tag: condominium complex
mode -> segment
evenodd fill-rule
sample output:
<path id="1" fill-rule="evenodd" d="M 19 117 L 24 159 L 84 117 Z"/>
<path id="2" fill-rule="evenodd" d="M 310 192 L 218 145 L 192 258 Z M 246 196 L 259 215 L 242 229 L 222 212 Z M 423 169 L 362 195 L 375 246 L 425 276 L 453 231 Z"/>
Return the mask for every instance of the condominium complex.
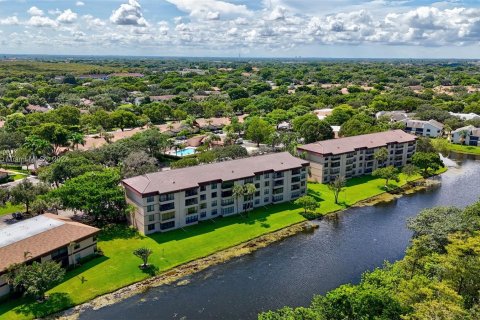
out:
<path id="1" fill-rule="evenodd" d="M 379 167 L 383 166 L 392 165 L 398 167 L 404 166 L 410 161 L 416 149 L 416 137 L 401 130 L 390 131 L 316 142 L 301 146 L 297 148 L 298 152 L 304 155 L 306 160 L 310 161 L 311 175 L 312 179 L 322 183 L 327 183 L 333 180 L 338 176 L 349 178 L 366 174 L 370 174 Z M 387 148 L 389 156 L 388 160 L 383 163 L 379 163 L 374 157 L 374 153 L 382 148 Z"/>
<path id="2" fill-rule="evenodd" d="M 7 269 L 14 264 L 50 261 L 51 260 L 61 263 L 65 267 L 76 264 L 82 259 L 96 252 L 97 248 L 97 235 L 100 231 L 99 229 L 76 222 L 66 218 L 51 214 L 45 214 L 4 227 L 0 229 L 0 297 L 10 293 L 10 287 L 7 282 L 4 275 Z"/>
<path id="3" fill-rule="evenodd" d="M 471 125 L 464 127 L 458 129 L 451 132 L 451 138 L 452 142 L 458 144 L 462 144 L 472 146 L 480 146 L 480 128 L 477 128 Z"/>
<path id="4" fill-rule="evenodd" d="M 424 121 L 420 120 L 412 120 L 408 119 L 403 121 L 406 126 L 404 130 L 408 133 L 410 133 L 421 136 L 430 137 L 441 137 L 443 134 L 444 125 L 441 123 L 435 120 Z"/>
<path id="5" fill-rule="evenodd" d="M 131 224 L 144 234 L 167 231 L 195 224 L 199 221 L 225 216 L 233 215 L 244 211 L 274 203 L 289 201 L 298 198 L 306 193 L 306 179 L 308 163 L 285 152 L 185 168 L 148 174 L 123 180 L 127 201 L 136 208 L 130 217 Z M 255 185 L 255 193 L 237 197 L 233 193 L 233 188 L 235 184 L 242 185 L 251 184 Z"/>

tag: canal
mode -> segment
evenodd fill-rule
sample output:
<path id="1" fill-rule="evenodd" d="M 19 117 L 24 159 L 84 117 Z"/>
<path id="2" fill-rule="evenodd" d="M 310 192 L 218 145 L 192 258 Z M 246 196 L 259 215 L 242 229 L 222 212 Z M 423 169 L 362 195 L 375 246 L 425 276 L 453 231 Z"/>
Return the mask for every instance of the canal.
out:
<path id="1" fill-rule="evenodd" d="M 312 233 L 302 233 L 251 254 L 211 268 L 183 279 L 182 284 L 158 287 L 97 311 L 87 310 L 79 318 L 85 320 L 116 319 L 255 319 L 259 312 L 289 306 L 305 306 L 309 304 L 314 294 L 322 294 L 342 284 L 359 282 L 362 272 L 381 266 L 385 260 L 394 261 L 402 258 L 411 238 L 411 233 L 406 227 L 407 219 L 416 215 L 423 209 L 436 206 L 451 205 L 463 207 L 478 200 L 480 195 L 480 161 L 468 156 L 456 156 L 451 168 L 440 177 L 435 177 L 442 183 L 430 190 L 403 197 L 391 203 L 370 207 L 352 208 L 333 217 L 318 222 L 319 228 Z"/>

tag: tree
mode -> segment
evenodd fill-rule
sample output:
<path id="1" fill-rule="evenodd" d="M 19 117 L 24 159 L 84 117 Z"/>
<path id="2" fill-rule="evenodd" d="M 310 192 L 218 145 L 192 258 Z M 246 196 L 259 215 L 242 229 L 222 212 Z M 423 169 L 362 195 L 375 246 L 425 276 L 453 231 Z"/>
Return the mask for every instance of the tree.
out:
<path id="1" fill-rule="evenodd" d="M 374 152 L 374 157 L 377 162 L 377 165 L 383 164 L 388 160 L 389 154 L 388 150 L 385 148 L 380 148 L 380 149 Z"/>
<path id="2" fill-rule="evenodd" d="M 149 256 L 154 252 L 150 249 L 145 247 L 143 247 L 135 250 L 134 250 L 133 254 L 141 259 L 143 263 L 141 266 L 142 270 L 143 269 L 147 268 L 148 264 L 148 262 Z"/>
<path id="3" fill-rule="evenodd" d="M 390 180 L 394 180 L 399 183 L 399 173 L 398 169 L 393 166 L 388 166 L 383 168 L 379 168 L 373 171 L 372 176 L 387 180 L 385 181 L 385 185 L 386 189 L 388 187 L 388 183 Z"/>
<path id="4" fill-rule="evenodd" d="M 56 155 L 59 151 L 59 147 L 66 146 L 68 145 L 70 133 L 64 126 L 56 123 L 43 123 L 38 127 L 33 130 L 33 134 L 49 142 L 53 145 L 53 150 Z"/>
<path id="5" fill-rule="evenodd" d="M 72 152 L 60 158 L 48 166 L 40 168 L 38 176 L 41 181 L 51 184 L 53 184 L 57 187 L 62 184 L 67 180 L 81 175 L 88 172 L 97 171 L 103 171 L 103 166 L 99 164 L 95 164 L 92 160 L 86 158 L 82 155 L 78 156 L 74 156 Z"/>
<path id="6" fill-rule="evenodd" d="M 39 156 L 40 156 L 51 149 L 51 145 L 48 141 L 37 136 L 33 135 L 26 138 L 23 147 L 32 155 L 34 164 L 34 169 L 37 170 L 38 168 L 37 160 Z"/>
<path id="7" fill-rule="evenodd" d="M 257 147 L 259 147 L 260 143 L 264 143 L 267 142 L 270 136 L 274 129 L 269 123 L 259 117 L 253 117 L 248 121 L 246 131 L 246 138 L 253 141 L 253 142 L 257 143 Z"/>
<path id="8" fill-rule="evenodd" d="M 334 180 L 329 183 L 328 188 L 333 191 L 335 200 L 335 204 L 338 204 L 338 198 L 340 193 L 344 188 L 346 186 L 346 182 L 345 178 L 341 176 L 337 176 Z"/>
<path id="9" fill-rule="evenodd" d="M 326 121 L 322 121 L 318 119 L 318 117 L 313 114 L 306 114 L 298 117 L 293 120 L 293 130 L 299 134 L 303 138 L 305 143 L 312 143 L 318 141 L 329 139 L 331 139 L 335 136 L 331 127 Z"/>
<path id="10" fill-rule="evenodd" d="M 24 204 L 27 215 L 30 211 L 30 206 L 35 199 L 40 195 L 48 193 L 49 187 L 43 184 L 38 184 L 34 185 L 32 182 L 27 179 L 25 179 L 15 186 L 10 189 L 10 200 L 13 205 Z"/>
<path id="11" fill-rule="evenodd" d="M 149 156 L 146 152 L 142 151 L 137 151 L 129 154 L 125 159 L 122 164 L 121 168 L 122 172 L 122 176 L 125 178 L 130 178 L 130 177 L 142 175 L 153 172 L 158 171 L 157 162 L 155 158 Z"/>
<path id="12" fill-rule="evenodd" d="M 50 289 L 63 280 L 65 275 L 65 271 L 60 264 L 53 261 L 46 261 L 41 263 L 37 262 L 33 262 L 30 266 L 24 264 L 20 265 L 14 276 L 13 283 L 14 287 L 22 287 L 28 295 L 30 295 L 42 301 L 45 301 L 45 293 Z"/>
<path id="13" fill-rule="evenodd" d="M 244 194 L 247 198 L 249 202 L 249 206 L 244 208 L 248 218 L 248 214 L 247 209 L 249 209 L 253 208 L 253 202 L 252 204 L 254 194 L 256 193 L 257 189 L 255 185 L 256 184 L 250 183 L 243 185 L 244 189 Z"/>
<path id="14" fill-rule="evenodd" d="M 437 153 L 427 152 L 416 152 L 413 157 L 412 159 L 412 163 L 417 167 L 423 171 L 423 175 L 424 177 L 428 176 L 429 172 L 427 171 L 430 169 L 434 171 L 435 171 L 443 167 L 444 167 L 444 165 L 440 157 Z"/>
<path id="15" fill-rule="evenodd" d="M 438 138 L 436 139 L 431 140 L 431 143 L 436 152 L 440 153 L 445 156 L 448 156 L 449 151 L 450 147 L 450 143 L 445 139 Z"/>
<path id="16" fill-rule="evenodd" d="M 213 147 L 214 142 L 218 142 L 221 141 L 221 137 L 219 135 L 211 133 L 210 134 L 209 132 L 203 141 L 204 144 L 208 146 L 206 147 L 209 149 Z"/>
<path id="17" fill-rule="evenodd" d="M 268 112 L 267 117 L 276 127 L 278 131 L 278 126 L 283 122 L 288 120 L 288 118 L 289 118 L 286 110 L 280 109 L 273 109 L 269 114 Z"/>
<path id="18" fill-rule="evenodd" d="M 74 178 L 68 180 L 61 186 L 57 189 L 51 191 L 47 196 L 61 199 L 63 207 L 74 210 L 79 210 L 96 220 L 112 221 L 117 221 L 125 216 L 126 204 L 123 189 L 119 186 L 120 180 L 120 175 L 116 170 L 110 169 L 106 169 L 98 172 L 89 172 Z"/>
<path id="19" fill-rule="evenodd" d="M 239 213 L 239 199 L 243 197 L 244 195 L 244 189 L 242 185 L 238 184 L 234 184 L 233 188 L 232 189 L 232 194 L 234 198 L 236 203 L 237 213 Z"/>
<path id="20" fill-rule="evenodd" d="M 112 112 L 110 116 L 114 125 L 124 131 L 125 128 L 132 128 L 137 126 L 138 120 L 136 115 L 132 112 L 124 110 L 117 110 L 113 112 Z"/>
<path id="21" fill-rule="evenodd" d="M 402 172 L 407 178 L 407 183 L 411 177 L 416 175 L 418 172 L 419 171 L 417 167 L 411 164 L 407 164 L 402 168 Z"/>
<path id="22" fill-rule="evenodd" d="M 78 149 L 78 145 L 80 145 L 84 146 L 85 144 L 85 138 L 83 134 L 81 133 L 75 132 L 70 134 L 68 139 L 70 142 L 71 146 L 73 150 Z"/>
<path id="23" fill-rule="evenodd" d="M 227 92 L 231 100 L 235 100 L 243 98 L 248 98 L 249 96 L 248 92 L 244 89 L 240 87 L 236 87 L 238 88 L 233 88 L 228 90 Z"/>
<path id="24" fill-rule="evenodd" d="M 304 209 L 304 213 L 307 214 L 307 212 L 315 212 L 315 211 L 319 206 L 318 202 L 312 197 L 310 196 L 305 195 L 295 200 L 294 204 L 300 206 Z"/>

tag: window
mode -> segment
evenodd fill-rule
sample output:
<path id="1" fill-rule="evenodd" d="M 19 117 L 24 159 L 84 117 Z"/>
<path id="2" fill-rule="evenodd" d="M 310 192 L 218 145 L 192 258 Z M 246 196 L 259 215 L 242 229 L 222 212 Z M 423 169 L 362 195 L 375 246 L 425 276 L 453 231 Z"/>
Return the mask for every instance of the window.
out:
<path id="1" fill-rule="evenodd" d="M 151 231 L 155 230 L 155 224 L 150 224 L 147 226 L 147 230 L 149 231 Z"/>
<path id="2" fill-rule="evenodd" d="M 196 207 L 191 207 L 187 209 L 187 215 L 197 214 L 196 213 L 198 212 L 198 208 Z"/>
<path id="3" fill-rule="evenodd" d="M 201 203 L 200 205 L 200 209 L 205 209 L 207 206 L 207 204 L 205 203 Z"/>
<path id="4" fill-rule="evenodd" d="M 198 189 L 196 188 L 191 188 L 193 189 L 186 190 L 185 193 L 185 197 L 189 197 L 194 196 L 198 194 Z"/>
<path id="5" fill-rule="evenodd" d="M 221 203 L 223 205 L 221 206 L 226 206 L 230 205 L 234 203 L 234 199 L 223 199 Z"/>
<path id="6" fill-rule="evenodd" d="M 234 207 L 230 207 L 226 208 L 223 208 L 222 210 L 222 214 L 225 215 L 232 214 L 234 211 Z"/>
<path id="7" fill-rule="evenodd" d="M 175 216 L 175 212 L 169 212 L 165 213 L 161 215 L 162 219 L 162 221 L 173 219 Z"/>
<path id="8" fill-rule="evenodd" d="M 265 181 L 265 185 L 264 183 L 265 187 L 269 187 L 270 185 L 270 181 Z"/>
<path id="9" fill-rule="evenodd" d="M 217 200 L 215 200 L 211 202 L 211 206 L 213 207 L 217 206 L 218 203 Z"/>
<path id="10" fill-rule="evenodd" d="M 260 203 L 260 199 L 255 199 L 255 203 L 254 201 L 255 205 L 259 205 Z"/>
<path id="11" fill-rule="evenodd" d="M 74 246 L 74 250 L 76 250 L 80 248 L 80 244 L 79 243 L 75 243 Z"/>
<path id="12" fill-rule="evenodd" d="M 260 175 L 256 175 L 255 178 L 256 181 L 258 181 L 262 178 L 261 177 Z"/>
<path id="13" fill-rule="evenodd" d="M 280 194 L 284 192 L 283 186 L 282 188 L 275 189 L 273 192 L 273 194 Z"/>
<path id="14" fill-rule="evenodd" d="M 154 201 L 154 196 L 148 196 L 147 199 L 147 203 L 155 202 Z"/>
<path id="15" fill-rule="evenodd" d="M 198 221 L 198 215 L 194 216 L 191 216 L 186 218 L 186 224 L 189 224 L 194 223 Z"/>
<path id="16" fill-rule="evenodd" d="M 164 194 L 160 195 L 160 200 L 161 202 L 170 201 L 174 200 L 174 194 L 172 193 L 168 194 Z"/>
<path id="17" fill-rule="evenodd" d="M 173 202 L 171 203 L 160 205 L 160 211 L 164 211 L 173 209 L 175 208 L 175 204 Z"/>
<path id="18" fill-rule="evenodd" d="M 151 222 L 155 220 L 155 216 L 153 215 L 149 215 L 148 217 L 148 221 Z"/>
<path id="19" fill-rule="evenodd" d="M 212 185 L 211 183 L 211 189 L 213 190 L 217 189 L 217 183 L 213 183 Z"/>
<path id="20" fill-rule="evenodd" d="M 265 197 L 264 199 L 264 203 L 268 203 L 270 200 L 270 198 L 269 197 Z"/>
<path id="21" fill-rule="evenodd" d="M 212 216 L 214 216 L 218 214 L 218 210 L 217 209 L 213 209 L 211 213 Z"/>
<path id="22" fill-rule="evenodd" d="M 255 185 L 256 189 L 259 189 L 260 187 L 260 183 L 256 183 Z"/>
<path id="23" fill-rule="evenodd" d="M 151 212 L 154 211 L 155 208 L 154 205 L 148 205 L 147 208 L 147 212 Z"/>
<path id="24" fill-rule="evenodd" d="M 205 218 L 207 215 L 207 213 L 205 212 L 201 212 L 200 214 L 200 218 Z"/>
<path id="25" fill-rule="evenodd" d="M 244 184 L 253 183 L 254 182 L 254 178 L 252 177 L 253 178 L 248 178 L 244 180 Z"/>
<path id="26" fill-rule="evenodd" d="M 206 200 L 206 196 L 207 195 L 204 194 L 200 195 L 200 199 L 201 201 L 205 201 Z"/>
<path id="27" fill-rule="evenodd" d="M 207 186 L 204 185 L 200 186 L 200 191 L 206 191 L 206 187 Z"/>
<path id="28" fill-rule="evenodd" d="M 160 225 L 160 229 L 163 230 L 170 229 L 174 227 L 175 227 L 175 221 L 171 221 L 169 222 L 163 223 Z"/>
<path id="29" fill-rule="evenodd" d="M 196 205 L 198 202 L 197 198 L 194 198 L 190 199 L 186 199 L 185 202 L 185 206 L 187 206 Z"/>
<path id="30" fill-rule="evenodd" d="M 264 191 L 264 195 L 268 195 L 270 193 L 270 189 L 265 189 Z"/>
<path id="31" fill-rule="evenodd" d="M 283 195 L 278 195 L 280 196 L 274 196 L 273 198 L 273 202 L 276 202 L 283 201 Z"/>
<path id="32" fill-rule="evenodd" d="M 217 192 L 212 192 L 211 194 L 211 198 L 216 198 L 217 196 Z"/>
<path id="33" fill-rule="evenodd" d="M 264 178 L 269 178 L 269 173 L 265 173 Z"/>

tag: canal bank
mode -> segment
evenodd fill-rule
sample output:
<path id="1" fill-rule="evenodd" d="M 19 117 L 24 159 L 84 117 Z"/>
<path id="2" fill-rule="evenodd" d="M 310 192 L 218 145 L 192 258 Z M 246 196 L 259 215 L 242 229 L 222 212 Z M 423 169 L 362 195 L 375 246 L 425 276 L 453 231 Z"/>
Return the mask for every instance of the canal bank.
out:
<path id="1" fill-rule="evenodd" d="M 261 250 L 181 279 L 175 285 L 161 286 L 129 298 L 119 303 L 96 311 L 88 310 L 81 314 L 80 319 L 128 319 L 133 317 L 137 319 L 184 317 L 192 319 L 228 318 L 237 319 L 245 319 L 254 318 L 258 312 L 288 305 L 296 306 L 308 304 L 315 293 L 323 293 L 343 283 L 358 281 L 362 272 L 382 265 L 384 260 L 394 261 L 402 257 L 411 235 L 410 231 L 405 228 L 406 219 L 417 214 L 421 209 L 438 205 L 453 205 L 464 206 L 478 199 L 478 195 L 471 192 L 480 188 L 478 179 L 471 178 L 480 175 L 480 164 L 472 160 L 466 160 L 459 168 L 453 168 L 440 177 L 434 178 L 442 181 L 438 187 L 400 198 L 393 202 L 370 207 L 352 208 L 319 222 L 319 231 L 310 234 L 301 233 L 267 247 Z"/>

